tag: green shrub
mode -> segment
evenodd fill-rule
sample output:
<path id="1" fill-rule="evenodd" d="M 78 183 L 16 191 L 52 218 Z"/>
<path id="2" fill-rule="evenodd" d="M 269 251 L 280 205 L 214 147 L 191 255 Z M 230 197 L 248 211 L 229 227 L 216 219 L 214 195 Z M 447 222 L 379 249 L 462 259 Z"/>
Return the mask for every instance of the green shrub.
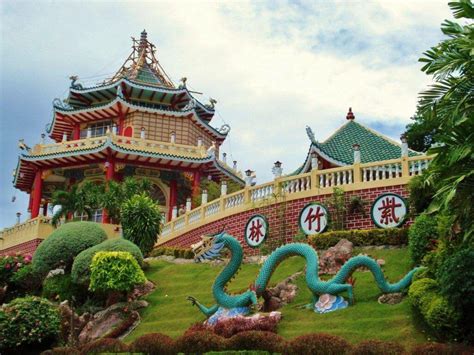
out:
<path id="1" fill-rule="evenodd" d="M 282 353 L 286 346 L 286 341 L 280 336 L 276 334 L 271 332 L 261 331 L 243 331 L 231 337 L 228 341 L 227 349 L 232 350 L 263 350 L 267 351 L 271 353 Z"/>
<path id="2" fill-rule="evenodd" d="M 412 178 L 408 183 L 409 197 L 410 210 L 414 211 L 415 213 L 419 214 L 426 210 L 430 204 L 433 199 L 435 193 L 434 188 L 432 184 L 426 184 L 423 177 L 420 175 Z"/>
<path id="3" fill-rule="evenodd" d="M 61 301 L 67 300 L 71 300 L 73 295 L 77 300 L 85 296 L 86 291 L 79 285 L 73 283 L 70 274 L 60 274 L 50 277 L 46 278 L 43 282 L 42 292 L 42 296 L 47 299 Z"/>
<path id="4" fill-rule="evenodd" d="M 405 350 L 403 346 L 397 343 L 393 342 L 389 342 L 377 340 L 366 340 L 354 346 L 353 351 L 352 349 L 351 355 L 397 355 L 405 353 Z"/>
<path id="5" fill-rule="evenodd" d="M 110 252 L 97 252 L 93 258 L 91 265 L 91 280 L 89 288 L 93 291 L 112 291 L 127 292 L 132 290 L 135 286 L 146 282 L 146 277 L 134 257 L 129 252 L 121 252 L 114 251 Z"/>
<path id="6" fill-rule="evenodd" d="M 148 255 L 153 248 L 160 232 L 161 214 L 155 202 L 145 194 L 135 195 L 128 200 L 122 205 L 121 222 L 123 229 L 123 234 L 124 238 L 131 241 L 137 245 L 144 255 Z"/>
<path id="7" fill-rule="evenodd" d="M 458 332 L 457 331 L 459 315 L 454 307 L 440 292 L 439 285 L 434 279 L 425 278 L 413 282 L 409 289 L 408 295 L 413 306 L 417 308 L 429 327 L 433 329 L 437 334 L 446 338 L 455 338 Z"/>
<path id="8" fill-rule="evenodd" d="M 287 352 L 291 354 L 314 355 L 332 355 L 349 354 L 352 348 L 350 344 L 342 338 L 337 336 L 326 334 L 307 334 L 292 339 L 288 345 Z"/>
<path id="9" fill-rule="evenodd" d="M 176 353 L 174 340 L 170 337 L 166 335 L 158 333 L 150 333 L 142 336 L 138 338 L 129 346 L 129 350 L 132 352 L 150 354 L 155 354 L 172 355 Z"/>
<path id="10" fill-rule="evenodd" d="M 474 249 L 467 247 L 458 250 L 444 260 L 441 264 L 436 275 L 439 282 L 442 294 L 446 297 L 463 312 L 467 312 L 474 311 Z"/>
<path id="11" fill-rule="evenodd" d="M 191 353 L 197 353 L 201 354 L 210 351 L 220 351 L 226 349 L 226 343 L 225 339 L 217 335 L 210 331 L 197 331 L 195 332 L 190 332 L 186 333 L 178 338 L 175 342 L 176 346 L 176 352 L 181 352 L 186 354 Z"/>
<path id="12" fill-rule="evenodd" d="M 143 263 L 143 255 L 138 247 L 130 241 L 122 239 L 111 239 L 113 240 L 108 240 L 85 250 L 78 254 L 74 261 L 71 272 L 72 282 L 84 285 L 88 285 L 90 281 L 90 265 L 95 254 L 100 251 L 122 251 L 131 253 L 141 266 Z"/>
<path id="13" fill-rule="evenodd" d="M 60 266 L 64 266 L 66 270 L 70 269 L 74 259 L 80 252 L 100 243 L 108 238 L 105 232 L 98 223 L 90 222 L 71 222 L 63 225 L 56 230 L 45 240 L 40 244 L 33 256 L 33 264 L 34 270 L 40 274 L 45 275 L 50 271 Z"/>
<path id="14" fill-rule="evenodd" d="M 111 353 L 122 353 L 128 351 L 128 346 L 119 340 L 115 339 L 105 338 L 103 339 L 99 339 L 91 342 L 84 345 L 80 348 L 82 354 L 90 354 Z"/>
<path id="15" fill-rule="evenodd" d="M 425 214 L 422 214 L 416 218 L 413 224 L 409 227 L 408 236 L 408 244 L 410 256 L 414 264 L 419 265 L 425 255 L 436 247 L 436 241 L 438 238 L 437 225 L 437 221 L 436 217 Z"/>
<path id="16" fill-rule="evenodd" d="M 324 250 L 337 244 L 342 239 L 346 239 L 352 242 L 354 246 L 386 245 L 402 245 L 407 243 L 407 229 L 403 228 L 391 228 L 387 229 L 354 230 L 336 231 L 332 231 L 323 233 L 316 235 L 308 236 L 308 242 L 318 250 Z"/>
<path id="17" fill-rule="evenodd" d="M 39 344 L 46 345 L 54 341 L 58 334 L 60 329 L 60 317 L 58 309 L 47 300 L 42 298 L 29 296 L 31 297 L 19 298 L 15 299 L 11 303 L 3 305 L 0 309 L 0 349 L 17 349 L 27 346 L 39 346 Z"/>

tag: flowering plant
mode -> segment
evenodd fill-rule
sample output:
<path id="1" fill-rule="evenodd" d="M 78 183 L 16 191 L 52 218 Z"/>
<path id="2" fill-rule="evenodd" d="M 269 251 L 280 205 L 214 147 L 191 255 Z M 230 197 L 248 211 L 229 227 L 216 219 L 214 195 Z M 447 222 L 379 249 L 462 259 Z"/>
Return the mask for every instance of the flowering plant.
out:
<path id="1" fill-rule="evenodd" d="M 4 285 L 9 283 L 11 277 L 21 268 L 31 263 L 32 258 L 31 255 L 14 254 L 12 255 L 0 256 L 0 286 Z"/>

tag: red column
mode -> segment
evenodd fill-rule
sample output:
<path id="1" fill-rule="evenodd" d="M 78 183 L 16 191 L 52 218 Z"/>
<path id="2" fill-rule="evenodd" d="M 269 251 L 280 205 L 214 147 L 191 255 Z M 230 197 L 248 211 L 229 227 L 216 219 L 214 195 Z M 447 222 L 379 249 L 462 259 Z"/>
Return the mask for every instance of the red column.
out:
<path id="1" fill-rule="evenodd" d="M 42 170 L 38 169 L 36 172 L 34 181 L 34 185 L 31 214 L 31 217 L 34 218 L 38 217 L 40 208 L 42 191 L 42 185 L 43 181 L 42 178 Z"/>
<path id="2" fill-rule="evenodd" d="M 119 117 L 118 130 L 118 135 L 123 135 L 124 126 L 125 120 L 125 116 L 122 110 L 122 107 L 120 102 L 116 105 L 118 105 L 119 112 L 118 117 Z"/>
<path id="3" fill-rule="evenodd" d="M 75 124 L 73 130 L 73 140 L 79 140 L 80 138 L 80 126 L 79 124 Z"/>
<path id="4" fill-rule="evenodd" d="M 171 220 L 173 207 L 176 206 L 177 202 L 177 181 L 173 179 L 173 180 L 170 181 L 170 191 L 169 206 L 168 221 L 170 221 Z"/>
<path id="5" fill-rule="evenodd" d="M 30 191 L 29 197 L 28 210 L 27 210 L 30 214 L 32 210 L 33 195 L 33 191 Z"/>
<path id="6" fill-rule="evenodd" d="M 195 171 L 193 175 L 193 179 L 192 194 L 192 200 L 194 200 L 195 196 L 198 196 L 200 192 L 200 183 L 201 175 L 200 171 Z"/>
<path id="7" fill-rule="evenodd" d="M 109 181 L 114 180 L 115 170 L 115 162 L 113 158 L 114 157 L 109 156 L 107 159 L 106 166 L 106 182 Z M 104 208 L 102 218 L 102 223 L 110 223 L 110 219 L 108 215 L 106 210 Z"/>

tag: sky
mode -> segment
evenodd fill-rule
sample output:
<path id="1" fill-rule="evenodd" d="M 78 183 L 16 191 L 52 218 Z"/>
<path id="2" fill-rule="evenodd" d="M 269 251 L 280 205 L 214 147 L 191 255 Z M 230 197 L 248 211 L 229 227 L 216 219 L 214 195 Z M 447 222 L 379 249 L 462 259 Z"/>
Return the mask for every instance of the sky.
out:
<path id="1" fill-rule="evenodd" d="M 344 123 L 348 108 L 352 107 L 357 121 L 397 140 L 415 111 L 418 93 L 428 86 L 432 79 L 421 72 L 418 60 L 424 51 L 435 45 L 443 38 L 440 28 L 441 21 L 452 17 L 446 1 L 369 1 L 365 0 L 325 1 L 41 1 L 2 0 L 0 8 L 0 229 L 15 224 L 16 212 L 22 212 L 22 221 L 27 217 L 27 195 L 12 188 L 12 172 L 16 166 L 19 153 L 18 139 L 23 138 L 29 146 L 38 143 L 46 125 L 52 121 L 52 99 L 66 97 L 71 75 L 78 75 L 82 85 L 95 85 L 116 71 L 131 51 L 131 36 L 138 38 L 144 28 L 148 33 L 148 39 L 157 46 L 157 58 L 176 84 L 185 75 L 188 88 L 204 93 L 196 97 L 205 104 L 211 96 L 217 100 L 217 112 L 211 124 L 217 128 L 226 123 L 232 127 L 221 152 L 227 152 L 231 160 L 237 160 L 239 168 L 256 170 L 258 184 L 272 179 L 271 167 L 276 160 L 283 162 L 284 174 L 293 171 L 304 161 L 310 143 L 305 131 L 307 125 L 312 128 L 317 139 L 322 141 Z"/>

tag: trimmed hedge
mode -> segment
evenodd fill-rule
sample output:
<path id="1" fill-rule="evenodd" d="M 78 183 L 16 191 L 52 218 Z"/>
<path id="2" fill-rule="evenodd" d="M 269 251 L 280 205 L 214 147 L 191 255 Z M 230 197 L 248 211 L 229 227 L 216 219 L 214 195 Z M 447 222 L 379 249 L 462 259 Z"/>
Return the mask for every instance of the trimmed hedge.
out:
<path id="1" fill-rule="evenodd" d="M 151 334 L 146 334 L 136 339 L 129 347 L 129 351 L 132 352 L 150 354 L 155 354 L 172 355 L 176 353 L 174 340 L 170 337 L 166 335 L 159 333 L 149 333 Z"/>
<path id="2" fill-rule="evenodd" d="M 332 231 L 310 236 L 308 236 L 308 243 L 318 250 L 324 250 L 337 244 L 342 239 L 346 239 L 352 242 L 354 246 L 390 245 L 406 245 L 408 240 L 408 230 L 405 228 L 390 228 L 386 229 L 354 230 Z"/>
<path id="3" fill-rule="evenodd" d="M 435 249 L 438 237 L 437 223 L 437 218 L 426 214 L 421 214 L 416 218 L 414 222 L 409 228 L 408 236 L 409 240 L 408 245 L 410 256 L 414 264 L 419 265 L 426 254 Z"/>
<path id="4" fill-rule="evenodd" d="M 81 347 L 80 350 L 82 354 L 90 354 L 111 353 L 122 353 L 128 351 L 128 346 L 124 343 L 116 339 L 105 338 L 103 339 L 99 339 L 86 344 Z"/>
<path id="5" fill-rule="evenodd" d="M 287 347 L 287 353 L 291 354 L 312 355 L 336 355 L 349 354 L 352 348 L 351 344 L 342 338 L 337 336 L 322 333 L 320 334 L 309 334 L 296 337 L 290 341 Z"/>
<path id="6" fill-rule="evenodd" d="M 440 293 L 438 284 L 434 279 L 424 278 L 413 282 L 409 289 L 408 294 L 412 305 L 417 308 L 429 326 L 438 334 L 448 338 L 456 338 L 456 329 L 459 315 L 452 304 Z"/>
<path id="7" fill-rule="evenodd" d="M 73 283 L 69 274 L 60 274 L 50 277 L 46 278 L 43 282 L 42 295 L 45 298 L 52 300 L 58 301 L 71 300 L 72 296 L 76 296 L 76 299 L 80 299 L 87 294 L 87 290 L 81 286 Z"/>
<path id="8" fill-rule="evenodd" d="M 211 331 L 198 331 L 196 332 L 192 332 L 186 333 L 178 338 L 175 342 L 176 348 L 176 352 L 181 352 L 186 354 L 191 353 L 205 353 L 209 351 L 220 351 L 226 349 L 226 339 L 216 334 Z"/>
<path id="9" fill-rule="evenodd" d="M 78 254 L 73 263 L 71 273 L 72 281 L 77 284 L 88 285 L 90 281 L 90 276 L 91 272 L 90 267 L 93 258 L 96 253 L 102 251 L 122 251 L 131 253 L 141 266 L 143 263 L 143 256 L 140 250 L 136 245 L 129 241 L 124 239 L 112 239 L 101 243 L 83 251 L 79 254 Z"/>
<path id="10" fill-rule="evenodd" d="M 286 346 L 286 342 L 284 338 L 274 333 L 265 331 L 245 331 L 237 334 L 233 336 L 228 340 L 227 349 L 232 350 L 262 350 L 267 351 L 271 353 L 281 353 L 285 350 Z"/>
<path id="11" fill-rule="evenodd" d="M 68 270 L 70 269 L 74 259 L 79 253 L 89 248 L 102 242 L 108 238 L 105 232 L 98 223 L 91 222 L 71 222 L 63 225 L 56 230 L 45 240 L 39 245 L 33 256 L 32 263 L 34 271 L 42 275 L 46 275 L 49 271 L 63 266 Z"/>
<path id="12" fill-rule="evenodd" d="M 384 341 L 376 340 L 366 340 L 354 346 L 353 351 L 352 349 L 351 355 L 395 355 L 404 354 L 405 350 L 403 346 L 397 343 L 393 342 Z"/>
<path id="13" fill-rule="evenodd" d="M 155 257 L 165 255 L 170 256 L 174 256 L 175 258 L 192 259 L 194 258 L 194 254 L 192 250 L 190 249 L 183 248 L 169 247 L 160 247 L 153 249 L 150 253 L 150 257 Z"/>

